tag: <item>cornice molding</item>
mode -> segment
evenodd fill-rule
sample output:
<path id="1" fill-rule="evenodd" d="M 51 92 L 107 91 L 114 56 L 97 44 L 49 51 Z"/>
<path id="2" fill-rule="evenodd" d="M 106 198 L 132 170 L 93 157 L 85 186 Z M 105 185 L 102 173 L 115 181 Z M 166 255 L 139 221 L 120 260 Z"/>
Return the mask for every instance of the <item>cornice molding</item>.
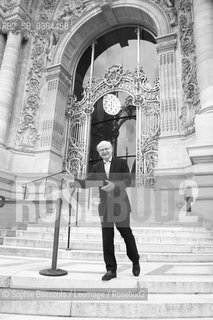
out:
<path id="1" fill-rule="evenodd" d="M 157 46 L 156 47 L 158 52 L 161 52 L 170 50 L 174 50 L 176 48 L 177 44 L 177 35 L 176 33 L 173 33 L 159 37 L 156 38 L 157 44 Z"/>

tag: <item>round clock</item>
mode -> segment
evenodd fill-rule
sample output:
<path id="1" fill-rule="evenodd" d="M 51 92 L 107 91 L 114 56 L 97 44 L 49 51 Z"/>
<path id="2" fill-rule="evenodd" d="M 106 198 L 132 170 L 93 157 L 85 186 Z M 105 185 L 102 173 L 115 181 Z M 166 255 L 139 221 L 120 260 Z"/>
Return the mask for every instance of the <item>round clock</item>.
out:
<path id="1" fill-rule="evenodd" d="M 105 112 L 111 115 L 115 115 L 118 114 L 121 109 L 121 103 L 118 97 L 112 94 L 106 94 L 103 98 L 103 108 Z"/>

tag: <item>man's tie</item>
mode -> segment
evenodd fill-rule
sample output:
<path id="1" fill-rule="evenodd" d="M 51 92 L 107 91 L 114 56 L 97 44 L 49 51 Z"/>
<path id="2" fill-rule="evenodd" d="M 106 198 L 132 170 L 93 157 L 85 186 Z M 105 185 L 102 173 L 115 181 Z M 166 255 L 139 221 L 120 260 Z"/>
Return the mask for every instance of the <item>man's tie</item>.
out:
<path id="1" fill-rule="evenodd" d="M 109 175 L 110 169 L 111 161 L 106 161 L 105 159 L 104 164 L 105 172 L 108 179 L 109 179 Z"/>

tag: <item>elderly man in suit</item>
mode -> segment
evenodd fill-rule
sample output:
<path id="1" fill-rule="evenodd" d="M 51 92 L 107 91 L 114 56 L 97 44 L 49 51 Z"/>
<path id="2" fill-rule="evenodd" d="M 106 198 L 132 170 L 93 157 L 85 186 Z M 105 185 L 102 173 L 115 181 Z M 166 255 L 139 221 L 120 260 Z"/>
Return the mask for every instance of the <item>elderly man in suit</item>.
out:
<path id="1" fill-rule="evenodd" d="M 114 248 L 114 224 L 125 241 L 127 256 L 132 262 L 132 271 L 134 276 L 138 276 L 140 273 L 139 256 L 135 240 L 130 227 L 130 215 L 131 209 L 129 200 L 125 188 L 131 184 L 131 178 L 126 160 L 125 159 L 117 158 L 112 156 L 112 144 L 108 141 L 101 141 L 97 146 L 97 150 L 102 160 L 93 166 L 91 173 L 83 180 L 79 179 L 75 179 L 74 185 L 84 188 L 90 187 L 95 185 L 99 187 L 100 199 L 99 210 L 99 214 L 101 218 L 103 249 L 103 253 L 107 271 L 102 278 L 102 280 L 106 281 L 117 277 L 117 265 Z"/>

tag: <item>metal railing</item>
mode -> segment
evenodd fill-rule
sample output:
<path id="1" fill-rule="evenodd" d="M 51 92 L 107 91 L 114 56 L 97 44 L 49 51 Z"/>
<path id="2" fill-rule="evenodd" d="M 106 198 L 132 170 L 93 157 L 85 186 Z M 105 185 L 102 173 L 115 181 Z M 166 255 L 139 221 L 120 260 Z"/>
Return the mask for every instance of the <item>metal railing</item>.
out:
<path id="1" fill-rule="evenodd" d="M 27 203 L 31 203 L 38 204 L 42 202 L 49 203 L 56 203 L 56 214 L 54 228 L 53 248 L 52 253 L 52 261 L 51 268 L 43 269 L 38 272 L 42 275 L 49 276 L 60 276 L 65 275 L 68 273 L 66 270 L 58 269 L 57 266 L 58 251 L 59 239 L 60 227 L 61 213 L 63 202 L 63 200 L 61 196 L 61 192 L 63 187 L 65 176 L 63 177 L 66 174 L 70 174 L 70 172 L 66 170 L 59 172 L 41 178 L 30 181 L 22 185 L 24 189 L 24 200 L 17 200 L 6 199 L 4 196 L 0 196 L 0 208 L 4 207 L 4 205 L 8 204 Z M 48 178 L 61 174 L 63 174 L 60 183 L 60 192 L 59 197 L 55 200 L 26 200 L 27 185 L 46 179 L 46 183 Z M 72 207 L 71 200 L 73 195 L 75 191 L 75 187 L 71 192 L 70 200 L 69 205 L 69 212 L 68 231 L 67 250 L 70 250 L 70 243 L 71 223 L 71 213 Z M 45 186 L 46 189 L 46 184 Z"/>
<path id="2" fill-rule="evenodd" d="M 46 193 L 46 189 L 47 183 L 48 178 L 56 176 L 60 174 L 68 173 L 69 172 L 64 170 L 53 174 L 47 175 L 47 176 L 35 179 L 23 184 L 22 183 L 22 187 L 24 190 L 23 196 L 24 200 L 26 198 L 27 186 L 30 184 L 35 183 L 39 181 L 45 180 L 45 187 L 44 191 L 45 190 L 44 194 Z"/>

